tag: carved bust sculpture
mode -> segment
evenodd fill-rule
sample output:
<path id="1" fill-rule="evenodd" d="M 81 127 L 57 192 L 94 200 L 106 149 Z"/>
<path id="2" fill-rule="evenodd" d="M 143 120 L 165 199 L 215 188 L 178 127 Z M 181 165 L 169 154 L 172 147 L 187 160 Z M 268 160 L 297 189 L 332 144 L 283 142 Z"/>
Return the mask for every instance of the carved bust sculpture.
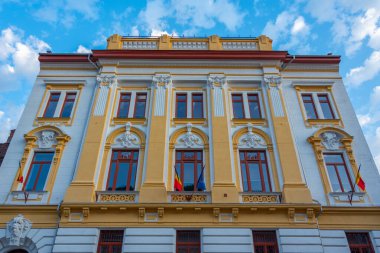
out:
<path id="1" fill-rule="evenodd" d="M 14 218 L 9 222 L 7 224 L 7 231 L 6 229 L 7 236 L 6 236 L 9 242 L 9 245 L 19 246 L 24 238 L 31 228 L 32 225 L 30 221 L 24 218 L 23 215 L 20 214 Z"/>
<path id="2" fill-rule="evenodd" d="M 322 142 L 322 143 L 327 150 L 335 150 L 339 149 L 340 145 L 340 137 L 337 133 L 333 132 L 325 132 L 321 134 Z"/>

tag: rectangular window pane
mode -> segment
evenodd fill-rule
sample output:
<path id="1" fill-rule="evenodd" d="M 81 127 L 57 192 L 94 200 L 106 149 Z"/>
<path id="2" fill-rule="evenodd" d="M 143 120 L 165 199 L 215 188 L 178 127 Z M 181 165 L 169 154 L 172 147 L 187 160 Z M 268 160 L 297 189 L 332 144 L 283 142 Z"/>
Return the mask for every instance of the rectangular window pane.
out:
<path id="1" fill-rule="evenodd" d="M 341 181 L 344 192 L 348 192 L 352 190 L 351 184 L 346 171 L 346 167 L 343 165 L 337 165 L 336 167 L 340 176 Z"/>
<path id="2" fill-rule="evenodd" d="M 65 99 L 64 103 L 62 107 L 61 113 L 61 117 L 70 117 L 71 115 L 72 110 L 75 100 L 76 94 L 74 93 L 67 93 Z"/>
<path id="3" fill-rule="evenodd" d="M 347 232 L 346 235 L 347 239 L 350 249 L 351 252 L 366 253 L 373 253 L 375 252 L 370 238 L 368 233 L 364 232 Z"/>
<path id="4" fill-rule="evenodd" d="M 232 100 L 233 108 L 234 118 L 245 118 L 243 102 L 243 98 L 242 95 L 235 94 L 233 95 L 232 96 Z"/>
<path id="5" fill-rule="evenodd" d="M 261 118 L 260 106 L 259 99 L 258 95 L 256 94 L 249 94 L 248 97 L 248 101 L 250 113 L 250 117 L 253 118 L 257 118 L 255 119 Z"/>
<path id="6" fill-rule="evenodd" d="M 331 185 L 334 192 L 341 192 L 341 188 L 340 186 L 338 177 L 336 173 L 335 168 L 333 165 L 328 165 L 327 168 Z"/>
<path id="7" fill-rule="evenodd" d="M 116 191 L 125 191 L 127 186 L 127 179 L 129 168 L 129 163 L 121 162 L 120 161 L 119 165 L 117 177 L 116 184 Z"/>
<path id="8" fill-rule="evenodd" d="M 250 181 L 250 183 L 252 187 L 252 191 L 256 192 L 260 192 L 262 191 L 262 187 L 260 173 L 259 165 L 256 163 L 249 163 Z"/>
<path id="9" fill-rule="evenodd" d="M 189 253 L 200 253 L 201 251 L 200 235 L 200 231 L 196 230 L 177 230 L 176 241 L 176 253 L 182 253 L 180 252 Z"/>
<path id="10" fill-rule="evenodd" d="M 147 95 L 145 93 L 143 94 L 137 94 L 136 96 L 135 109 L 134 114 L 134 118 L 145 118 L 145 114 L 146 102 Z"/>
<path id="11" fill-rule="evenodd" d="M 334 115 L 329 99 L 327 94 L 319 94 L 318 97 L 321 108 L 325 119 L 333 119 L 335 118 Z"/>
<path id="12" fill-rule="evenodd" d="M 51 164 L 54 154 L 53 152 L 36 152 L 31 163 L 28 174 L 28 177 L 24 186 L 24 190 L 27 191 L 43 191 L 50 168 Z"/>
<path id="13" fill-rule="evenodd" d="M 203 95 L 201 94 L 193 94 L 192 97 L 192 118 L 203 118 Z"/>
<path id="14" fill-rule="evenodd" d="M 194 176 L 194 170 L 195 168 L 194 163 L 185 163 L 184 166 L 184 173 L 183 182 L 184 190 L 187 191 L 194 191 L 194 181 L 195 183 Z"/>
<path id="15" fill-rule="evenodd" d="M 49 118 L 54 117 L 54 116 L 58 102 L 60 95 L 60 93 L 51 93 L 43 116 Z"/>
<path id="16" fill-rule="evenodd" d="M 187 116 L 187 94 L 177 94 L 176 97 L 176 118 L 186 118 Z"/>
<path id="17" fill-rule="evenodd" d="M 269 170 L 266 159 L 265 151 L 241 151 L 239 152 L 241 171 L 242 183 L 243 187 L 243 191 L 268 192 L 272 192 L 271 186 Z"/>
<path id="18" fill-rule="evenodd" d="M 316 119 L 318 118 L 317 113 L 313 99 L 311 94 L 303 94 L 302 97 L 304 105 L 304 106 L 307 116 L 308 119 Z"/>
<path id="19" fill-rule="evenodd" d="M 329 175 L 330 183 L 331 181 L 332 190 L 335 192 L 347 192 L 352 190 L 353 188 L 353 184 L 346 165 L 344 159 L 343 154 L 333 154 L 325 153 L 324 156 L 325 165 Z"/>
<path id="20" fill-rule="evenodd" d="M 124 234 L 124 230 L 101 230 L 100 233 L 99 237 L 97 253 L 121 253 L 122 251 L 122 246 Z"/>
<path id="21" fill-rule="evenodd" d="M 278 249 L 276 233 L 275 231 L 253 231 L 254 252 L 265 253 L 279 253 Z"/>
<path id="22" fill-rule="evenodd" d="M 114 150 L 112 155 L 112 159 L 108 176 L 107 187 L 107 191 L 133 191 L 135 188 L 135 183 L 137 167 L 138 159 L 138 150 Z"/>
<path id="23" fill-rule="evenodd" d="M 115 162 L 114 161 L 111 165 L 109 175 L 108 181 L 108 185 L 107 189 L 108 191 L 112 191 L 113 189 L 115 173 L 116 173 L 116 169 L 117 163 Z"/>

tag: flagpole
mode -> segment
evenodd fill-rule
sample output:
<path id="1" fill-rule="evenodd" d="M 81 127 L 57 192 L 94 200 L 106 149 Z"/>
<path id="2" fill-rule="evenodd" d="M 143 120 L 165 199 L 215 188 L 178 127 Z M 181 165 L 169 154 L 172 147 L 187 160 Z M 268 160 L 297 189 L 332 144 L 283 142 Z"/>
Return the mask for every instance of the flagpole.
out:
<path id="1" fill-rule="evenodd" d="M 198 187 L 199 181 L 203 174 L 204 173 L 205 165 L 203 165 L 202 170 L 199 177 L 198 178 L 197 183 L 195 188 L 198 189 Z"/>
<path id="2" fill-rule="evenodd" d="M 358 170 L 355 180 L 353 183 L 353 187 L 351 186 L 352 191 L 351 192 L 351 197 L 349 197 L 350 205 L 352 205 L 353 195 L 355 191 L 356 185 L 356 183 L 358 179 L 360 174 L 361 165 L 360 163 Z"/>

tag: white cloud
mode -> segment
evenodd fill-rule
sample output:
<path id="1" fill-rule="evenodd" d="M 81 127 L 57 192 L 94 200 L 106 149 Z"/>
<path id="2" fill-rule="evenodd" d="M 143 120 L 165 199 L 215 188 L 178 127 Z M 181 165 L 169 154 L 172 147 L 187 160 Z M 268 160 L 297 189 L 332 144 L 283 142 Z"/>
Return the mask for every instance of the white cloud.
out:
<path id="1" fill-rule="evenodd" d="M 367 58 L 362 66 L 351 69 L 346 75 L 346 84 L 352 86 L 359 86 L 365 82 L 372 79 L 373 78 L 380 72 L 380 51 L 373 51 L 371 55 Z"/>
<path id="2" fill-rule="evenodd" d="M 227 0 L 210 0 L 206 1 L 202 0 L 183 0 L 179 1 L 175 0 L 171 0 L 170 2 L 162 0 L 155 0 L 147 2 L 146 8 L 141 11 L 138 16 L 139 22 L 138 24 L 140 29 L 151 35 L 153 31 L 167 31 L 169 27 L 169 19 L 175 19 L 176 23 L 185 27 L 185 30 L 194 32 L 199 28 L 206 29 L 210 29 L 216 26 L 217 23 L 221 23 L 230 31 L 234 31 L 243 24 L 243 20 L 246 13 L 238 8 L 238 7 L 233 1 Z"/>
<path id="3" fill-rule="evenodd" d="M 67 28 L 72 27 L 78 17 L 82 17 L 88 20 L 94 20 L 98 19 L 99 11 L 99 0 L 64 0 L 60 1 L 54 0 L 50 0 L 48 1 L 44 1 L 37 9 L 33 14 L 39 21 L 43 21 L 54 24 L 61 23 Z"/>
<path id="4" fill-rule="evenodd" d="M 2 143 L 6 141 L 9 135 L 11 129 L 15 129 L 17 125 L 22 113 L 24 109 L 24 105 L 7 105 L 4 112 L 0 110 L 0 126 L 1 124 L 0 133 L 0 143 Z"/>
<path id="5" fill-rule="evenodd" d="M 39 68 L 38 55 L 39 52 L 43 52 L 51 48 L 46 42 L 45 42 L 33 36 L 29 36 L 25 40 L 23 31 L 15 27 L 9 27 L 1 31 L 0 44 L 0 48 L 4 48 L 4 49 L 0 57 L 0 73 L 1 77 L 0 82 L 0 91 L 5 92 L 5 91 L 16 90 L 21 87 L 21 83 L 25 82 L 27 83 L 32 81 L 37 73 Z"/>
<path id="6" fill-rule="evenodd" d="M 278 49 L 285 50 L 293 50 L 297 53 L 300 54 L 310 53 L 310 46 L 309 42 L 311 38 L 312 40 L 311 34 L 310 27 L 305 21 L 304 17 L 297 15 L 295 11 L 284 11 L 277 16 L 275 21 L 268 21 L 262 33 L 268 36 L 272 39 L 274 44 L 280 44 Z"/>
<path id="7" fill-rule="evenodd" d="M 79 45 L 76 51 L 76 53 L 90 53 L 93 52 L 89 49 L 81 45 Z"/>
<path id="8" fill-rule="evenodd" d="M 359 114 L 357 116 L 359 123 L 361 126 L 362 127 L 366 126 L 367 124 L 371 123 L 371 119 L 372 120 L 370 116 L 367 114 L 363 115 Z"/>

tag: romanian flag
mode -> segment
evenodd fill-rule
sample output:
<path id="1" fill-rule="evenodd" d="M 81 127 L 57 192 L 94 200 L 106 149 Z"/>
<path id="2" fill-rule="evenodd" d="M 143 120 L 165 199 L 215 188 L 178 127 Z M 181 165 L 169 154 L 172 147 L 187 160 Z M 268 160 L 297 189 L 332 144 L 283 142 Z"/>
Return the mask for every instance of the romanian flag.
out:
<path id="1" fill-rule="evenodd" d="M 17 182 L 22 183 L 23 183 L 23 177 L 21 169 L 21 163 L 19 162 L 18 174 L 17 178 Z"/>
<path id="2" fill-rule="evenodd" d="M 181 180 L 175 168 L 175 176 L 174 185 L 174 189 L 177 191 L 183 191 L 183 185 Z"/>
<path id="3" fill-rule="evenodd" d="M 355 184 L 358 185 L 359 188 L 363 191 L 365 191 L 365 183 L 360 174 L 360 166 L 357 174 L 357 175 Z"/>

